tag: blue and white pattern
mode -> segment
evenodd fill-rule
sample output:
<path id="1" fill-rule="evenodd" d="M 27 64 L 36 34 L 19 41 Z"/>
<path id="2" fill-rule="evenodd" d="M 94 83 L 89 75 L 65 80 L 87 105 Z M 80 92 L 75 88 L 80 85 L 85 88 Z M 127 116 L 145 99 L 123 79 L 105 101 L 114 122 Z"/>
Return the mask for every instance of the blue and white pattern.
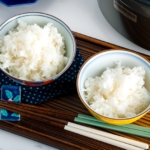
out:
<path id="1" fill-rule="evenodd" d="M 6 85 L 2 85 L 1 90 L 1 99 L 7 101 L 20 102 L 21 100 L 21 87 L 19 86 Z M 18 114 L 14 112 L 9 111 L 4 109 L 0 109 L 0 120 L 15 121 L 20 121 L 20 114 Z"/>
<path id="2" fill-rule="evenodd" d="M 80 53 L 78 47 L 77 49 L 76 56 L 72 64 L 68 70 L 60 77 L 55 81 L 47 85 L 35 87 L 27 86 L 19 84 L 15 82 L 0 71 L 0 86 L 5 85 L 21 86 L 21 102 L 25 103 L 34 104 L 39 104 L 48 100 L 55 97 L 60 96 L 64 96 L 76 92 L 76 80 L 77 74 L 84 61 Z"/>

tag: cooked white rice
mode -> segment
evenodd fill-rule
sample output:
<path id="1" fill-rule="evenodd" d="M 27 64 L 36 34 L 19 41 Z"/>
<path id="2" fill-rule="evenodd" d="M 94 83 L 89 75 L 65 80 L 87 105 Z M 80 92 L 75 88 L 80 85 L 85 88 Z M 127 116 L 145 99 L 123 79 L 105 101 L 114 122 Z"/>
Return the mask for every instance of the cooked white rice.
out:
<path id="1" fill-rule="evenodd" d="M 132 117 L 143 111 L 150 103 L 150 92 L 144 87 L 145 81 L 144 82 L 145 76 L 145 72 L 144 68 L 140 66 L 138 67 L 131 68 L 127 67 L 121 65 L 121 62 L 117 62 L 114 68 L 108 68 L 103 72 L 101 76 L 91 77 L 88 78 L 85 82 L 85 98 L 91 108 L 100 114 L 108 117 L 119 118 L 123 118 Z"/>
<path id="2" fill-rule="evenodd" d="M 60 33 L 58 33 L 58 31 L 56 27 L 54 27 L 52 23 L 49 23 L 43 27 L 38 26 L 37 24 L 29 25 L 22 21 L 18 21 L 18 26 L 6 35 L 0 38 L 0 67 L 6 70 L 12 75 L 18 78 L 31 81 L 37 81 L 49 79 L 57 74 L 62 71 L 66 64 L 68 60 L 68 58 L 64 56 L 66 52 L 65 48 L 64 39 Z"/>

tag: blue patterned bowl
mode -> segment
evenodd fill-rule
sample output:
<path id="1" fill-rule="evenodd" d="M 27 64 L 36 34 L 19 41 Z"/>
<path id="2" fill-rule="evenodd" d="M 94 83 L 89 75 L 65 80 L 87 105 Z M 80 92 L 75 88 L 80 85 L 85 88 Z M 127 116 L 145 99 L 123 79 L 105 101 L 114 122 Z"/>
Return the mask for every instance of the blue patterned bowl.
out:
<path id="1" fill-rule="evenodd" d="M 57 28 L 59 33 L 64 37 L 65 41 L 66 52 L 66 56 L 69 58 L 67 63 L 63 70 L 59 73 L 53 77 L 47 80 L 41 81 L 28 81 L 16 78 L 16 77 L 9 74 L 6 70 L 2 69 L 1 69 L 4 74 L 5 72 L 5 74 L 16 82 L 23 85 L 32 86 L 42 86 L 50 83 L 54 81 L 64 74 L 66 72 L 73 62 L 76 54 L 76 44 L 75 39 L 71 31 L 67 25 L 59 19 L 55 17 L 48 14 L 36 12 L 31 12 L 29 13 L 25 13 L 17 15 L 5 21 L 0 27 L 0 37 L 7 34 L 11 29 L 15 28 L 18 24 L 17 19 L 21 20 L 27 23 L 28 24 L 33 24 L 35 23 L 39 25 L 39 26 L 43 26 L 47 24 L 48 23 L 53 23 L 53 25 Z"/>
<path id="2" fill-rule="evenodd" d="M 8 7 L 13 6 L 17 6 L 15 5 L 19 6 L 18 5 L 30 4 L 35 3 L 39 0 L 0 0 L 0 4 L 1 3 Z"/>

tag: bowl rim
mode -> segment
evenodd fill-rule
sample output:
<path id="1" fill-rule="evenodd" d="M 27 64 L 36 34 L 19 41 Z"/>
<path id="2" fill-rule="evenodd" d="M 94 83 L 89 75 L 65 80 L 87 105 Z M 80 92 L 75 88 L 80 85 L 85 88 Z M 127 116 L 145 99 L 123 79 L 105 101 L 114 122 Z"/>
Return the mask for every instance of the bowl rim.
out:
<path id="1" fill-rule="evenodd" d="M 53 18 L 63 25 L 63 27 L 65 27 L 68 32 L 68 33 L 72 39 L 73 45 L 73 52 L 72 57 L 70 61 L 70 64 L 68 64 L 67 68 L 66 65 L 64 69 L 54 76 L 48 79 L 42 80 L 40 80 L 34 81 L 21 79 L 14 76 L 8 73 L 5 69 L 1 68 L 0 69 L 0 70 L 6 74 L 11 78 L 15 80 L 19 80 L 19 81 L 24 83 L 26 82 L 30 82 L 34 84 L 41 82 L 44 82 L 53 81 L 60 77 L 63 73 L 65 73 L 72 64 L 75 58 L 76 54 L 76 49 L 77 47 L 75 38 L 73 34 L 73 33 L 69 27 L 65 22 L 58 18 L 54 16 L 47 13 L 39 12 L 24 12 L 26 13 L 21 13 L 14 15 L 11 17 L 10 17 L 6 20 L 0 24 L 0 30 L 1 32 L 1 28 L 4 28 L 2 27 L 11 21 L 17 19 L 19 17 L 21 17 L 27 15 L 39 15 L 43 16 L 41 15 L 46 16 L 52 18 Z"/>
<path id="2" fill-rule="evenodd" d="M 127 53 L 126 52 L 132 55 L 135 55 L 140 58 L 144 60 L 149 64 L 150 64 L 150 60 L 149 60 L 142 55 L 138 53 L 128 50 L 124 49 L 107 49 L 109 50 L 104 50 L 97 53 L 89 57 L 84 63 L 81 67 L 78 73 L 76 83 L 77 92 L 80 99 L 83 104 L 86 107 L 91 111 L 98 116 L 100 116 L 109 120 L 114 120 L 118 121 L 116 120 L 121 121 L 121 120 L 123 121 L 132 119 L 142 116 L 148 112 L 150 111 L 150 105 L 149 103 L 148 107 L 143 110 L 143 111 L 136 115 L 132 117 L 122 118 L 115 118 L 109 117 L 102 115 L 99 113 L 98 113 L 91 108 L 85 101 L 82 97 L 81 95 L 78 86 L 79 88 L 79 82 L 80 74 L 82 70 L 87 64 L 90 60 L 99 55 L 105 53 L 110 52 L 114 52 L 112 51 L 116 52 L 121 51 L 119 52 L 123 52 Z"/>

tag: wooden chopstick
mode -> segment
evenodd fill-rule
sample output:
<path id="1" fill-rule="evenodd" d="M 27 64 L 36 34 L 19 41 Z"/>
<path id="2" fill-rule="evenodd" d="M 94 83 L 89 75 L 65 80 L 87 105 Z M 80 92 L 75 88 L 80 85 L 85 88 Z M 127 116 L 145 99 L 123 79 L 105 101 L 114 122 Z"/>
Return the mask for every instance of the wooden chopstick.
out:
<path id="1" fill-rule="evenodd" d="M 124 139 L 126 141 L 121 141 L 121 140 L 117 138 L 116 140 L 115 137 L 111 138 L 106 136 L 106 132 L 103 132 L 103 135 L 100 135 L 98 131 L 100 130 L 95 130 L 95 132 L 94 134 L 92 130 L 91 132 L 91 128 L 87 128 L 86 130 L 85 126 L 83 126 L 69 122 L 68 123 L 68 124 L 64 126 L 66 127 L 63 129 L 70 131 L 87 137 L 92 138 L 96 140 L 101 141 L 105 143 L 107 143 L 111 145 L 113 145 L 124 149 L 131 150 L 129 149 L 134 150 L 141 150 L 148 149 L 149 147 L 149 145 L 144 143 L 134 143 L 137 141 L 132 141 L 132 144 L 131 141 L 130 140 L 128 141 Z M 114 136 L 113 133 L 112 136 Z M 128 143 L 129 141 L 130 141 L 130 143 Z M 131 143 L 131 145 L 129 144 Z"/>
<path id="2" fill-rule="evenodd" d="M 142 148 L 146 149 L 148 148 L 148 144 L 141 142 L 136 142 L 132 140 L 127 139 L 116 135 L 115 134 L 115 138 L 118 137 L 117 140 L 118 141 L 111 139 L 114 138 L 114 136 L 112 133 L 112 138 L 110 138 L 110 134 L 108 137 L 107 134 L 108 133 L 103 132 L 103 134 L 95 134 L 95 133 L 99 133 L 98 130 L 94 133 L 93 132 L 94 131 L 90 128 L 87 129 L 86 127 L 82 126 L 80 126 L 69 121 L 74 119 L 73 118 L 73 117 L 78 115 L 75 113 L 71 113 L 73 114 L 69 115 L 68 112 L 59 111 L 42 107 L 37 106 L 33 105 L 18 103 L 10 102 L 1 100 L 0 103 L 0 108 L 6 109 L 10 111 L 13 111 L 27 117 L 31 119 L 33 118 L 38 121 L 40 116 L 41 119 L 39 120 L 43 123 L 61 128 L 69 131 L 74 132 L 78 134 L 82 134 L 84 136 L 90 137 L 106 143 L 109 141 L 109 144 L 117 146 L 123 148 L 127 148 L 140 150 Z M 60 115 L 62 118 L 64 119 L 60 119 Z M 56 117 L 51 117 L 54 115 Z M 120 142 L 120 139 L 124 139 L 122 140 Z M 44 114 L 40 114 L 43 113 L 44 111 Z M 79 128 L 82 127 L 82 129 Z M 89 132 L 90 130 L 91 132 Z M 59 118 L 56 118 L 57 117 Z M 86 129 L 83 129 L 84 128 Z"/>
<path id="3" fill-rule="evenodd" d="M 143 131 L 148 132 L 150 133 L 150 128 L 137 125 L 133 124 L 125 124 L 127 125 L 119 126 L 125 128 L 134 129 L 139 131 Z M 102 121 L 97 119 L 94 117 L 86 115 L 81 114 L 81 115 L 77 117 L 82 118 L 83 118 L 87 119 L 88 117 L 88 120 L 96 121 L 102 123 L 106 124 L 106 123 Z"/>
<path id="4" fill-rule="evenodd" d="M 133 124 L 127 124 L 120 127 L 126 128 L 133 129 L 140 131 L 142 131 L 149 132 L 150 134 L 150 128 L 145 127 Z M 106 123 L 100 120 L 99 120 L 92 116 L 81 114 L 77 116 L 79 117 L 78 118 L 88 119 L 89 120 L 98 122 L 103 123 L 105 123 L 106 125 Z M 149 119 L 148 117 L 147 119 Z"/>
<path id="5" fill-rule="evenodd" d="M 145 146 L 145 143 L 143 143 L 133 140 L 126 138 L 116 135 L 109 133 L 99 130 L 98 130 L 84 126 L 82 126 L 78 124 L 68 123 L 70 126 L 81 129 L 82 130 L 83 130 L 96 134 L 103 136 L 108 138 L 117 140 L 118 141 L 123 141 L 125 143 L 138 146 L 139 147 L 141 147 L 145 149 L 148 149 L 149 146 L 146 144 Z"/>
<path id="6" fill-rule="evenodd" d="M 150 128 L 140 126 L 136 125 L 133 125 L 132 123 L 131 127 L 129 123 L 129 125 L 125 125 L 119 126 L 108 124 L 97 119 L 91 116 L 83 115 L 84 114 L 79 114 L 77 118 L 76 116 L 74 120 L 76 122 L 90 125 L 103 128 L 117 131 L 121 132 L 135 135 L 143 137 L 150 138 Z"/>
<path id="7" fill-rule="evenodd" d="M 48 115 L 56 115 L 54 114 L 59 115 L 63 115 L 68 116 L 77 117 L 78 114 L 76 113 L 64 111 L 52 109 L 53 108 L 48 108 L 40 106 L 27 104 L 23 103 L 18 103 L 10 101 L 2 100 L 0 100 L 0 106 L 8 107 L 10 106 L 17 111 L 21 112 L 19 111 L 24 110 L 26 110 L 43 114 Z M 17 113 L 19 112 L 15 112 Z"/>

